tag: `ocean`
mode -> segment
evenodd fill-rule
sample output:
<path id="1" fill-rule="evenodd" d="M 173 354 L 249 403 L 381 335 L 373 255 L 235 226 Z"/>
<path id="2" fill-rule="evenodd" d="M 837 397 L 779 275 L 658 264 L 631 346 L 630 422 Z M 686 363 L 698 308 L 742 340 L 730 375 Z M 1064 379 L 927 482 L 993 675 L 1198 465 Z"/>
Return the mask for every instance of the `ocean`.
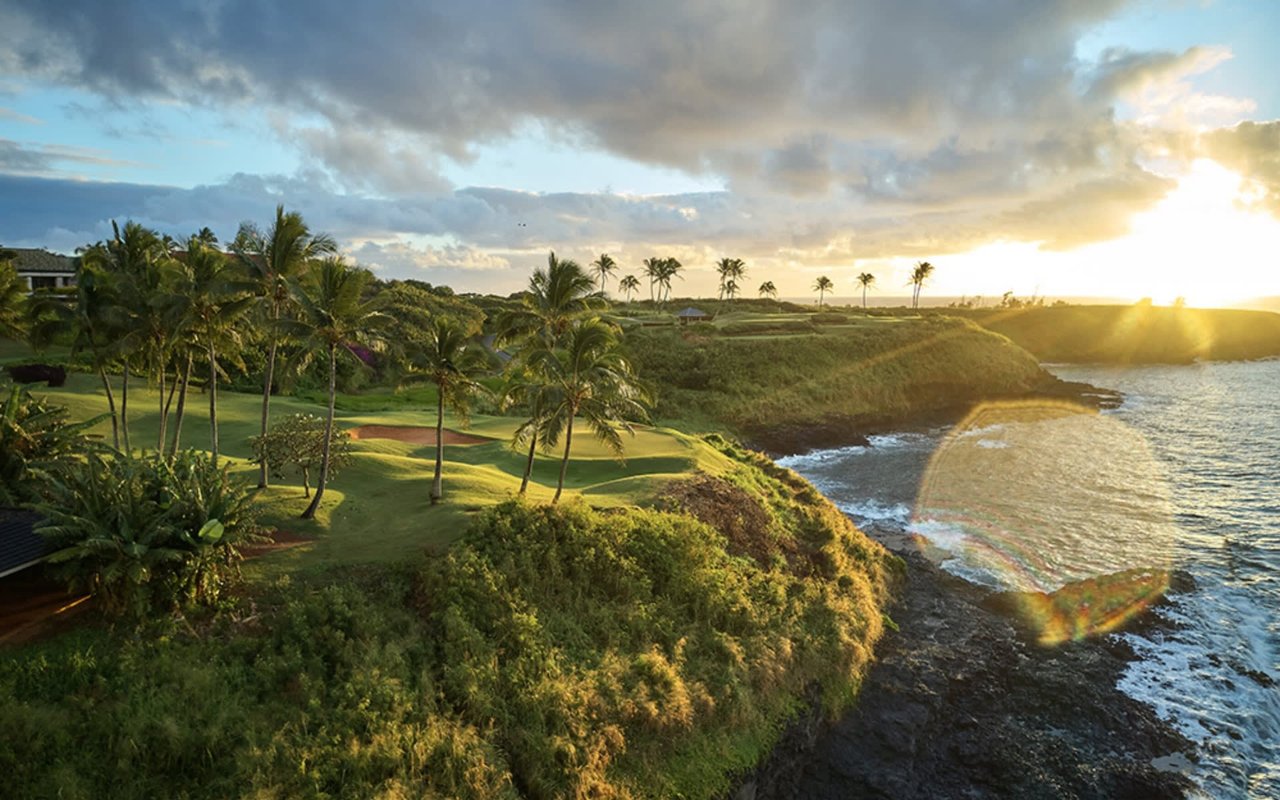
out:
<path id="1" fill-rule="evenodd" d="M 1114 411 L 1081 414 L 1054 404 L 990 404 L 956 426 L 871 437 L 871 446 L 820 450 L 779 460 L 811 481 L 864 529 L 909 530 L 925 537 L 927 553 L 949 571 L 968 580 L 995 588 L 1048 593 L 1070 587 L 1036 611 L 1045 644 L 1085 635 L 1125 635 L 1139 656 L 1119 682 L 1121 691 L 1148 704 L 1198 746 L 1189 771 L 1201 796 L 1215 798 L 1280 797 L 1280 360 L 1258 362 L 1136 367 L 1049 366 L 1058 377 L 1124 391 L 1125 403 Z M 1149 602 L 1154 576 L 1179 576 L 1159 612 L 1174 624 L 1145 635 L 1107 632 Z"/>

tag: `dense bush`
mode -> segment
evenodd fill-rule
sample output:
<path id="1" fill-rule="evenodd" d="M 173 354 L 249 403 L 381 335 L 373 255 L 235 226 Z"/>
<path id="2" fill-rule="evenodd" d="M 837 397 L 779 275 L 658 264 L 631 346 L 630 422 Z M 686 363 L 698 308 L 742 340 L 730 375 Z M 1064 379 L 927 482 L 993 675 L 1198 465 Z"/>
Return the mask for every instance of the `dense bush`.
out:
<path id="1" fill-rule="evenodd" d="M 75 424 L 68 423 L 66 409 L 48 404 L 20 386 L 12 386 L 3 392 L 4 402 L 0 409 L 0 507 L 15 507 L 39 499 L 44 483 L 33 474 L 33 470 L 86 451 L 92 445 L 83 432 L 101 421 L 106 415 Z"/>
<path id="2" fill-rule="evenodd" d="M 62 461 L 47 472 L 43 500 L 34 507 L 47 519 L 38 530 L 56 550 L 49 558 L 56 574 L 73 589 L 91 592 L 106 613 L 139 617 L 152 610 L 182 608 L 215 602 L 226 584 L 238 576 L 239 547 L 256 537 L 249 487 L 228 477 L 227 471 L 213 466 L 206 456 L 187 450 L 170 462 L 159 456 L 109 458 L 92 453 L 84 461 Z"/>
<path id="3" fill-rule="evenodd" d="M 847 315 L 836 312 L 820 312 L 814 314 L 810 317 L 810 321 L 816 325 L 842 325 L 847 323 L 848 319 Z"/>
<path id="4" fill-rule="evenodd" d="M 395 568 L 322 576 L 271 587 L 196 628 L 161 619 L 140 636 L 91 629 L 0 655 L 0 735 L 0 764 L 9 790 L 21 797 L 376 797 L 391 798 L 714 797 L 723 793 L 731 775 L 758 761 L 788 719 L 816 695 L 831 713 L 851 702 L 883 623 L 880 607 L 892 561 L 798 476 L 720 441 L 740 465 L 716 483 L 732 504 L 749 499 L 754 511 L 732 541 L 692 513 L 725 525 L 725 503 L 671 503 L 680 513 L 651 511 L 599 512 L 577 503 L 551 508 L 512 502 L 481 514 L 469 534 L 445 556 L 428 560 L 412 576 Z"/>
<path id="5" fill-rule="evenodd" d="M 742 335 L 755 335 L 785 333 L 816 333 L 817 330 L 810 319 L 782 319 L 778 320 L 746 321 L 734 322 L 723 325 L 721 329 L 722 333 L 729 336 Z"/>

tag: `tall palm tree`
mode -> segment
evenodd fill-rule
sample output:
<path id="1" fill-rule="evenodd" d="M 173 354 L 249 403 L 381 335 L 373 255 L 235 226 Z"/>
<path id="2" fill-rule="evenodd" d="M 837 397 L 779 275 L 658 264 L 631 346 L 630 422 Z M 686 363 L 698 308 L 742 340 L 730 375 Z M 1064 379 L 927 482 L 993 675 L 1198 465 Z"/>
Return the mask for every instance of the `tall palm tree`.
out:
<path id="1" fill-rule="evenodd" d="M 591 265 L 594 272 L 598 275 L 599 281 L 599 291 L 604 295 L 607 280 L 612 273 L 616 270 L 617 265 L 613 258 L 606 253 L 602 253 Z"/>
<path id="2" fill-rule="evenodd" d="M 167 359 L 171 330 L 164 309 L 164 283 L 169 254 L 166 241 L 154 231 L 132 221 L 127 222 L 123 230 L 112 221 L 113 238 L 86 248 L 82 258 L 82 270 L 95 271 L 109 276 L 98 299 L 106 304 L 98 309 L 111 332 L 111 351 L 123 366 L 119 423 L 120 439 L 126 453 L 131 451 L 128 417 L 128 398 L 131 369 L 137 359 L 153 368 Z"/>
<path id="3" fill-rule="evenodd" d="M 768 297 L 772 299 L 777 299 L 778 291 L 772 281 L 765 281 L 759 286 L 758 293 L 761 298 Z"/>
<path id="4" fill-rule="evenodd" d="M 672 287 L 672 279 L 677 277 L 684 278 L 679 274 L 684 267 L 678 260 L 672 257 L 660 259 L 658 268 L 659 302 L 664 303 L 669 300 Z"/>
<path id="5" fill-rule="evenodd" d="M 116 312 L 117 281 L 112 273 L 105 270 L 101 261 L 85 259 L 78 273 L 73 302 L 68 303 L 58 296 L 36 295 L 32 316 L 31 343 L 38 350 L 44 348 L 69 331 L 71 336 L 71 355 L 77 359 L 85 358 L 102 383 L 112 427 L 113 448 L 121 449 L 120 419 L 107 369 L 115 363 L 121 336 L 119 316 Z"/>
<path id="6" fill-rule="evenodd" d="M 665 259 L 657 257 L 651 257 L 646 259 L 642 262 L 644 273 L 648 279 L 651 297 L 651 302 L 656 302 L 655 287 L 659 285 L 660 280 L 663 273 Z"/>
<path id="7" fill-rule="evenodd" d="M 592 296 L 595 292 L 595 281 L 574 261 L 557 259 L 555 252 L 550 252 L 547 268 L 535 270 L 519 308 L 504 314 L 499 321 L 499 341 L 503 343 L 516 341 L 536 334 L 557 337 L 566 330 L 571 320 L 601 306 L 604 301 Z"/>
<path id="8" fill-rule="evenodd" d="M 857 276 L 857 282 L 862 286 L 863 302 L 864 312 L 867 307 L 867 290 L 875 281 L 875 277 L 873 274 L 864 272 Z"/>
<path id="9" fill-rule="evenodd" d="M 325 234 L 313 234 L 298 212 L 284 212 L 284 205 L 278 205 L 274 222 L 264 234 L 249 222 L 241 226 L 232 248 L 241 259 L 262 298 L 268 346 L 267 359 L 264 372 L 260 435 L 266 436 L 269 422 L 270 400 L 278 349 L 280 323 L 291 300 L 290 280 L 301 276 L 313 260 L 336 254 L 336 242 Z M 260 464 L 259 487 L 264 489 L 269 483 L 268 463 L 264 459 Z"/>
<path id="10" fill-rule="evenodd" d="M 429 323 L 423 340 L 412 347 L 409 357 L 415 372 L 434 383 L 437 390 L 436 450 L 434 475 L 430 498 L 433 505 L 439 503 L 443 496 L 444 415 L 446 406 L 456 414 L 465 425 L 472 400 L 485 390 L 474 378 L 487 366 L 482 347 L 471 343 L 475 331 L 458 321 L 446 316 L 435 316 Z"/>
<path id="11" fill-rule="evenodd" d="M 746 263 L 741 259 L 724 257 L 717 262 L 715 268 L 719 277 L 720 297 L 722 301 L 727 293 L 728 285 L 733 282 L 736 286 L 746 275 Z"/>
<path id="12" fill-rule="evenodd" d="M 189 347 L 178 400 L 178 408 L 170 450 L 175 456 L 179 448 L 186 395 L 194 353 L 198 350 L 208 365 L 207 391 L 209 403 L 211 458 L 216 467 L 219 455 L 219 432 L 217 406 L 220 353 L 233 352 L 242 341 L 236 325 L 256 300 L 253 294 L 255 286 L 248 278 L 241 264 L 209 245 L 197 233 L 188 240 L 185 259 L 178 265 L 178 275 L 173 288 L 173 303 L 182 315 L 184 329 L 189 335 Z"/>
<path id="13" fill-rule="evenodd" d="M 620 430 L 633 433 L 631 422 L 646 419 L 650 400 L 622 353 L 616 328 L 595 317 L 575 320 L 566 333 L 560 348 L 542 339 L 527 355 L 527 364 L 544 381 L 548 394 L 542 437 L 549 447 L 555 447 L 563 434 L 564 449 L 553 503 L 561 498 L 571 450 L 575 422 L 580 419 L 586 422 L 598 440 L 621 459 L 624 449 Z"/>
<path id="14" fill-rule="evenodd" d="M 329 469 L 335 412 L 337 363 L 338 352 L 346 352 L 359 360 L 351 350 L 352 345 L 370 343 L 378 329 L 387 322 L 387 317 L 378 311 L 374 301 L 365 301 L 362 295 L 374 276 L 369 271 L 348 265 L 337 256 L 321 261 L 305 284 L 296 278 L 290 280 L 289 288 L 301 312 L 296 320 L 284 320 L 282 326 L 299 337 L 314 352 L 319 349 L 327 357 L 329 380 L 327 417 L 316 491 L 301 518 L 310 519 L 314 517 L 325 490 Z"/>
<path id="15" fill-rule="evenodd" d="M 910 282 L 913 286 L 913 308 L 918 308 L 920 294 L 925 283 L 931 276 L 935 268 L 929 261 L 919 261 L 913 270 Z"/>
<path id="16" fill-rule="evenodd" d="M 812 289 L 819 292 L 819 307 L 823 307 L 823 300 L 826 291 L 830 291 L 833 287 L 833 282 L 826 276 L 820 276 L 815 282 Z"/>
<path id="17" fill-rule="evenodd" d="M 16 268 L 6 256 L 6 251 L 0 251 L 0 338 L 23 340 L 27 334 L 26 316 L 28 303 L 25 282 L 18 276 Z"/>
<path id="18" fill-rule="evenodd" d="M 640 281 L 633 275 L 627 275 L 622 278 L 619 283 L 619 289 L 626 297 L 629 304 L 634 294 L 640 287 Z"/>

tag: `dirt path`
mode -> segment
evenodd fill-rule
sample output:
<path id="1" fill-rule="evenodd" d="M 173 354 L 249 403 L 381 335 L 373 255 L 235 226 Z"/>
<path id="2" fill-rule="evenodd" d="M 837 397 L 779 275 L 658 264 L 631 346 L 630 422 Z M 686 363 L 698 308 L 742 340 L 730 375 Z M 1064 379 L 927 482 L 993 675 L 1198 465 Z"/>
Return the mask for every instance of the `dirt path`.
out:
<path id="1" fill-rule="evenodd" d="M 365 425 L 347 430 L 352 439 L 385 439 L 420 445 L 436 445 L 435 428 L 427 427 Z M 487 443 L 488 439 L 445 429 L 443 442 L 447 445 L 467 445 Z"/>

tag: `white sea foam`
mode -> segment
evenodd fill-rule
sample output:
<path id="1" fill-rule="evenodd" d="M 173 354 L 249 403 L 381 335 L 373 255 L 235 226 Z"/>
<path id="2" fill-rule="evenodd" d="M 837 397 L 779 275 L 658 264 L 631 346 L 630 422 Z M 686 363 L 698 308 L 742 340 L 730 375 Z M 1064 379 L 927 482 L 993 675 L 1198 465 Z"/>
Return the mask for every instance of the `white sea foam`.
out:
<path id="1" fill-rule="evenodd" d="M 976 446 L 985 449 L 1005 449 L 1011 446 L 1008 441 L 996 439 L 983 439 L 976 442 Z"/>
<path id="2" fill-rule="evenodd" d="M 859 523 L 897 523 L 905 526 L 909 521 L 911 514 L 910 507 L 902 503 L 893 504 L 880 502 L 875 500 L 863 500 L 851 502 L 843 502 L 837 503 L 838 508 Z"/>

